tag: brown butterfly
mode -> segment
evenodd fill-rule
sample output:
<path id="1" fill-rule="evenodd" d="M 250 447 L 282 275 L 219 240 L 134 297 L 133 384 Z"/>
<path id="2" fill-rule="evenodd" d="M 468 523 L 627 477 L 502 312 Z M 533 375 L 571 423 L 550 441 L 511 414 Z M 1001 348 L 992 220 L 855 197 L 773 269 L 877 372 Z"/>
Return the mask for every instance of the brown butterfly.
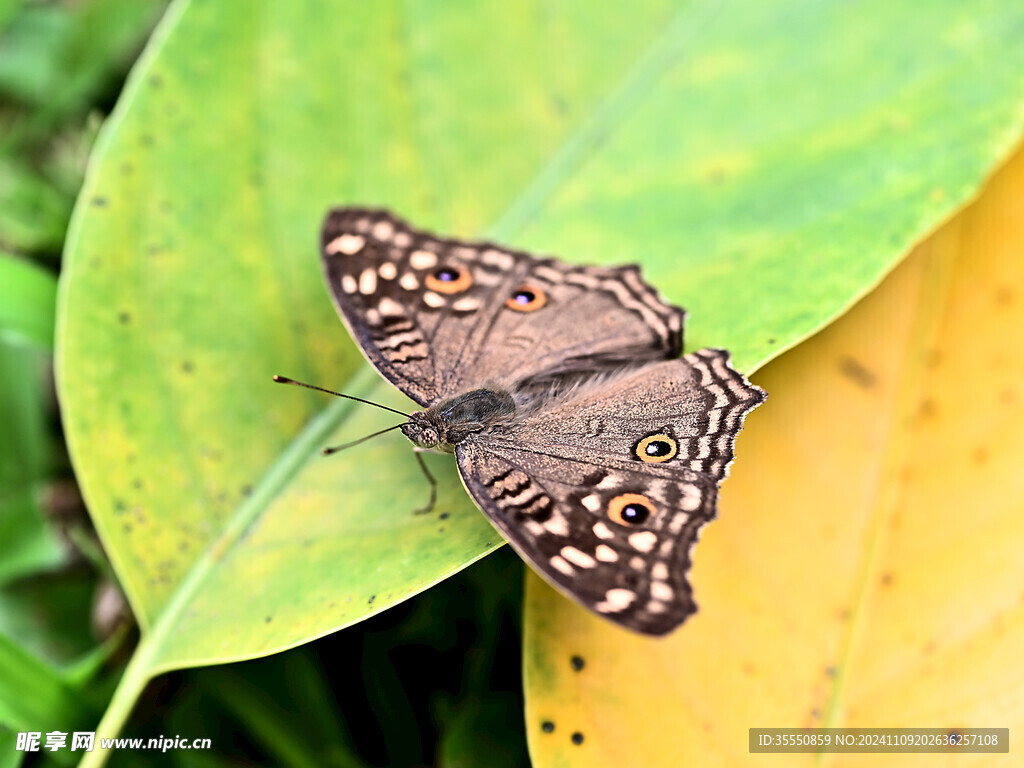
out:
<path id="1" fill-rule="evenodd" d="M 663 301 L 633 267 L 609 268 L 575 266 L 488 243 L 463 242 L 418 231 L 385 211 L 343 207 L 328 214 L 322 230 L 322 261 L 331 295 L 351 334 L 380 373 L 421 406 L 400 429 L 419 448 L 454 453 L 463 482 L 478 505 L 530 565 L 558 589 L 600 615 L 638 632 L 661 635 L 680 625 L 696 608 L 686 576 L 700 528 L 716 514 L 717 489 L 733 457 L 733 441 L 747 412 L 763 401 L 766 394 L 730 367 L 727 352 L 709 348 L 680 357 L 684 311 Z"/>

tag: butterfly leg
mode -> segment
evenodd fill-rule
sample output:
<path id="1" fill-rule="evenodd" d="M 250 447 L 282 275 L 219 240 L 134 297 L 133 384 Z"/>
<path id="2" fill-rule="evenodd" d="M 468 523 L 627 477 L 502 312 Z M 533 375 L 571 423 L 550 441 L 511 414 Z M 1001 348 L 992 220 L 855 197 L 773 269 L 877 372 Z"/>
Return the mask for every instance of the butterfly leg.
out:
<path id="1" fill-rule="evenodd" d="M 428 503 L 426 506 L 414 510 L 414 514 L 418 515 L 430 513 L 435 507 L 437 495 L 437 484 L 436 480 L 427 467 L 423 459 L 419 450 L 414 450 L 414 455 L 421 470 L 429 483 L 430 489 L 430 495 Z"/>

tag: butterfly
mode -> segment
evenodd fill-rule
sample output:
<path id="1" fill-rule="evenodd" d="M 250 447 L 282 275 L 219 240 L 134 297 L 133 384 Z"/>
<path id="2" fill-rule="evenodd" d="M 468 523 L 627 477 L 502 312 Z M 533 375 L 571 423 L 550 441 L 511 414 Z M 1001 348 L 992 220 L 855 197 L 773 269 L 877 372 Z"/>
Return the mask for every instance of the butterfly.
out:
<path id="1" fill-rule="evenodd" d="M 327 285 L 341 317 L 367 358 L 386 379 L 421 406 L 400 428 L 416 447 L 454 454 L 463 484 L 480 508 L 522 557 L 554 587 L 594 612 L 636 632 L 663 636 L 697 610 L 687 574 L 700 528 L 715 516 L 718 487 L 733 458 L 733 441 L 747 412 L 762 402 L 766 394 L 730 367 L 727 351 L 706 348 L 681 357 L 685 311 L 666 302 L 641 277 L 637 266 L 606 268 L 573 265 L 489 243 L 464 242 L 419 231 L 382 209 L 340 208 L 329 212 L 322 227 L 322 259 Z"/>

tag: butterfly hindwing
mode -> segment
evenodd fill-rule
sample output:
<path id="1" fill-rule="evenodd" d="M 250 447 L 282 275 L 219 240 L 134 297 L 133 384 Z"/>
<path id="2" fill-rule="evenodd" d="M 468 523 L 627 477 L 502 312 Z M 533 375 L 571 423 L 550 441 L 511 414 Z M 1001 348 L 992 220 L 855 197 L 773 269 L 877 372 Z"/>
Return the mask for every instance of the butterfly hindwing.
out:
<path id="1" fill-rule="evenodd" d="M 640 277 L 635 267 L 605 268 L 573 266 L 486 243 L 470 243 L 437 237 L 414 229 L 386 212 L 361 209 L 338 209 L 329 213 L 322 229 L 322 254 L 327 283 L 340 314 L 370 360 L 385 377 L 423 406 L 490 381 L 521 382 L 617 364 L 629 364 L 679 355 L 682 341 L 683 311 L 664 302 Z"/>
<path id="2" fill-rule="evenodd" d="M 690 550 L 702 525 L 715 515 L 716 483 L 699 473 L 648 467 L 639 472 L 631 466 L 597 467 L 561 457 L 556 465 L 543 459 L 523 464 L 478 443 L 460 445 L 456 451 L 462 478 L 471 495 L 515 548 L 548 582 L 586 607 L 611 620 L 641 633 L 661 635 L 680 625 L 696 608 L 686 575 L 690 565 Z M 610 518 L 608 511 L 639 500 L 653 512 L 642 524 L 630 525 Z"/>
<path id="3" fill-rule="evenodd" d="M 727 354 L 719 350 L 702 350 L 683 358 L 651 364 L 585 385 L 501 431 L 462 443 L 455 449 L 465 486 L 499 529 L 548 580 L 592 610 L 634 630 L 655 635 L 670 631 L 696 609 L 686 576 L 692 547 L 702 525 L 715 516 L 718 484 L 732 459 L 732 440 L 746 412 L 763 400 L 763 393 L 728 366 Z M 644 408 L 628 408 L 627 403 L 644 403 Z"/>

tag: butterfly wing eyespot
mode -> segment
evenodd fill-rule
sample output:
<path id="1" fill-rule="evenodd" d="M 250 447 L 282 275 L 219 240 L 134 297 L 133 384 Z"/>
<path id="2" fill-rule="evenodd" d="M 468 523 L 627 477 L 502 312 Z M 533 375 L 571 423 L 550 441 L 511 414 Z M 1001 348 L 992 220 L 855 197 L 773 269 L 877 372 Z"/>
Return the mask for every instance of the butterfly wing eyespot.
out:
<path id="1" fill-rule="evenodd" d="M 612 498 L 608 504 L 607 515 L 612 521 L 625 526 L 633 526 L 640 525 L 656 513 L 657 509 L 653 502 L 647 497 L 641 494 L 633 493 L 625 493 Z"/>
<path id="2" fill-rule="evenodd" d="M 427 288 L 440 293 L 449 294 L 461 293 L 469 288 L 473 282 L 472 277 L 468 269 L 460 265 L 439 267 L 425 277 L 424 282 Z"/>
<path id="3" fill-rule="evenodd" d="M 513 310 L 521 312 L 531 312 L 541 308 L 546 304 L 547 296 L 544 291 L 534 286 L 523 284 L 514 290 L 505 303 L 507 307 Z"/>
<path id="4" fill-rule="evenodd" d="M 663 433 L 655 433 L 645 437 L 639 442 L 634 450 L 636 456 L 646 463 L 660 463 L 668 461 L 676 456 L 678 452 L 678 445 L 675 439 Z"/>

